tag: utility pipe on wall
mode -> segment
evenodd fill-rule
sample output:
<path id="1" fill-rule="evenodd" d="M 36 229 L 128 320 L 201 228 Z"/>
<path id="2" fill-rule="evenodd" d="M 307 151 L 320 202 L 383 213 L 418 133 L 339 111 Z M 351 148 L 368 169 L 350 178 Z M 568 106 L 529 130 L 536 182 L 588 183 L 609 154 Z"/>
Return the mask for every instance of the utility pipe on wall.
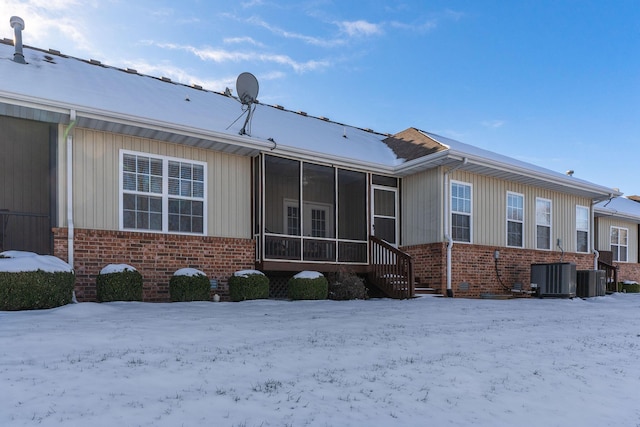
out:
<path id="1" fill-rule="evenodd" d="M 464 157 L 460 163 L 444 172 L 444 236 L 447 241 L 446 266 L 446 297 L 453 297 L 452 285 L 451 275 L 452 277 L 452 263 L 451 259 L 454 242 L 449 233 L 450 204 L 449 191 L 450 186 L 449 183 L 449 175 L 450 173 L 467 164 L 468 158 Z"/>
<path id="2" fill-rule="evenodd" d="M 594 270 L 598 270 L 599 252 L 595 247 L 595 236 L 597 232 L 595 228 L 595 217 L 594 206 L 599 203 L 605 200 L 610 200 L 614 197 L 611 193 L 607 198 L 601 199 L 595 199 L 591 201 L 590 214 L 589 224 L 591 233 L 590 234 L 589 244 L 593 251 L 594 255 Z"/>
<path id="3" fill-rule="evenodd" d="M 74 267 L 74 233 L 73 210 L 73 165 L 72 161 L 73 155 L 73 140 L 72 131 L 76 124 L 76 110 L 70 110 L 70 122 L 64 132 L 64 139 L 66 142 L 66 184 L 67 217 L 68 239 L 68 263 L 73 270 Z"/>

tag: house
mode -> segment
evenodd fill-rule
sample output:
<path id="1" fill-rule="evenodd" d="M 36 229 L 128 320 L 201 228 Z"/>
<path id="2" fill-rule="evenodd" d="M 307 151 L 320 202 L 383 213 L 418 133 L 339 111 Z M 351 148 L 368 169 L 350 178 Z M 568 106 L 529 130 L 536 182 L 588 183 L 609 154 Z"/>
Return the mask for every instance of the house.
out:
<path id="1" fill-rule="evenodd" d="M 633 281 L 640 282 L 640 255 L 639 251 L 640 233 L 640 204 L 637 200 L 637 195 L 628 197 L 618 197 L 597 203 L 594 207 L 596 237 L 595 246 L 603 262 L 616 267 L 617 271 L 617 281 Z"/>
<path id="2" fill-rule="evenodd" d="M 451 296 L 507 295 L 514 283 L 528 284 L 531 263 L 570 261 L 583 269 L 594 268 L 594 204 L 622 195 L 614 190 L 411 127 L 392 136 L 257 102 L 244 128 L 238 119 L 246 108 L 230 95 L 140 74 L 135 70 L 110 67 L 97 61 L 73 58 L 56 51 L 15 45 L 6 39 L 0 46 L 0 105 L 0 201 L 3 248 L 53 254 L 69 262 L 76 271 L 78 300 L 95 300 L 95 278 L 102 267 L 115 262 L 134 265 L 145 278 L 144 300 L 168 301 L 168 282 L 173 272 L 182 267 L 196 267 L 218 281 L 223 295 L 227 278 L 237 269 L 258 268 L 271 276 L 274 296 L 281 295 L 286 278 L 295 272 L 308 269 L 326 272 L 344 269 L 369 276 L 370 282 L 388 296 L 403 298 L 414 295 L 414 286 Z"/>

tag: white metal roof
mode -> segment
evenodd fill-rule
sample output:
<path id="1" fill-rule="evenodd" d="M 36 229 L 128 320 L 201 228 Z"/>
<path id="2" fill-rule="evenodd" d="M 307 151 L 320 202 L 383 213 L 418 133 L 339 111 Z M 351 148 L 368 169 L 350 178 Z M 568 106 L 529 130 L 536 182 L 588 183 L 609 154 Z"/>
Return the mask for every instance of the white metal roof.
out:
<path id="1" fill-rule="evenodd" d="M 640 223 L 640 202 L 636 202 L 625 197 L 615 197 L 615 198 L 597 203 L 594 207 L 594 213 L 598 216 L 610 216 L 635 222 Z"/>
<path id="2" fill-rule="evenodd" d="M 238 134 L 243 125 L 242 104 L 222 94 L 139 74 L 133 70 L 124 70 L 25 46 L 24 53 L 27 64 L 18 64 L 12 60 L 14 47 L 6 41 L 0 43 L 0 114 L 55 123 L 69 123 L 71 110 L 75 111 L 79 126 L 155 139 L 244 155 L 253 155 L 261 151 L 277 153 L 402 176 L 435 167 L 454 164 L 466 158 L 465 170 L 512 181 L 593 198 L 602 198 L 611 194 L 621 195 L 614 190 L 427 132 L 422 133 L 447 148 L 442 151 L 420 158 L 407 161 L 398 158 L 384 141 L 386 135 L 258 103 L 247 132 L 252 136 Z"/>

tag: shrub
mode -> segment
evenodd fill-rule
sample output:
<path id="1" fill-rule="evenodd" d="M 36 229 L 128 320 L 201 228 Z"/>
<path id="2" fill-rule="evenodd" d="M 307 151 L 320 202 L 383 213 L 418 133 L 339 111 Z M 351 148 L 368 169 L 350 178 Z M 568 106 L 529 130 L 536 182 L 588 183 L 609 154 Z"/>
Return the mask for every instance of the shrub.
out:
<path id="1" fill-rule="evenodd" d="M 123 266 L 113 266 L 111 265 L 104 268 L 97 277 L 96 284 L 97 299 L 99 302 L 122 301 L 142 301 L 143 291 L 143 279 L 141 274 L 131 266 L 121 265 Z M 121 270 L 117 271 L 111 267 L 121 267 Z"/>
<path id="2" fill-rule="evenodd" d="M 636 283 L 626 283 L 624 282 L 620 284 L 620 290 L 621 292 L 632 293 L 640 293 L 640 284 Z"/>
<path id="3" fill-rule="evenodd" d="M 210 290 L 211 286 L 208 278 L 202 271 L 188 271 L 184 270 L 178 270 L 172 277 L 169 284 L 170 300 L 174 302 L 197 301 L 210 301 Z"/>
<path id="4" fill-rule="evenodd" d="M 287 285 L 289 298 L 293 300 L 315 300 L 326 299 L 328 294 L 328 281 L 322 274 L 315 272 L 300 272 L 289 280 Z"/>
<path id="5" fill-rule="evenodd" d="M 229 278 L 228 284 L 229 288 L 230 300 L 235 302 L 247 300 L 260 299 L 266 299 L 269 295 L 269 278 L 260 272 L 253 270 L 247 270 L 234 273 L 234 275 Z"/>
<path id="6" fill-rule="evenodd" d="M 30 252 L 16 251 L 7 251 L 0 254 L 0 310 L 46 309 L 61 306 L 72 302 L 75 282 L 75 275 L 71 267 L 65 262 L 51 255 L 39 255 Z"/>
<path id="7" fill-rule="evenodd" d="M 68 304 L 72 301 L 73 292 L 75 283 L 75 274 L 71 272 L 47 272 L 39 270 L 24 272 L 0 272 L 0 310 L 13 310 L 44 309 L 57 307 Z"/>
<path id="8" fill-rule="evenodd" d="M 367 289 L 363 279 L 355 274 L 340 270 L 331 277 L 328 290 L 328 298 L 334 300 L 343 300 L 364 299 L 368 299 Z"/>

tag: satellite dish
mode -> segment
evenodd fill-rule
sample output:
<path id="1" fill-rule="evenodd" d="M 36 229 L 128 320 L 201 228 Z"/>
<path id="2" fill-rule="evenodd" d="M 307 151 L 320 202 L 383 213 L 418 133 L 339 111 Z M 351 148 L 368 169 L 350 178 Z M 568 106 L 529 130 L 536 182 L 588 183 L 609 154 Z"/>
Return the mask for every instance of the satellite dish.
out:
<path id="1" fill-rule="evenodd" d="M 246 72 L 242 72 L 238 77 L 236 83 L 236 92 L 238 95 L 239 99 L 242 104 L 249 105 L 256 101 L 257 99 L 259 88 L 258 82 L 256 78 L 253 74 Z"/>

